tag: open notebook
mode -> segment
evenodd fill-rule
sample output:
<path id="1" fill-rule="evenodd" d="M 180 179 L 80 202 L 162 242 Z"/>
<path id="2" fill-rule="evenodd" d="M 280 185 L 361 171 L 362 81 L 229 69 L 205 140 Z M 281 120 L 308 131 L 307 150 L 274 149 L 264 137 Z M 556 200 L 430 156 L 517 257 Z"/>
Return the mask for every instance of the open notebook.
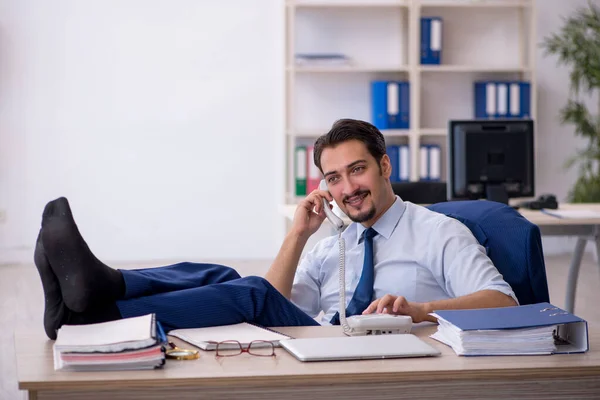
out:
<path id="1" fill-rule="evenodd" d="M 279 346 L 279 341 L 285 339 L 289 339 L 289 336 L 261 327 L 244 322 L 237 324 L 202 328 L 180 329 L 169 331 L 169 335 L 180 339 L 204 350 L 215 350 L 217 343 L 229 340 L 234 340 L 239 342 L 244 346 L 248 346 L 250 342 L 259 340 L 272 342 L 275 346 Z M 224 349 L 229 346 L 223 346 Z"/>

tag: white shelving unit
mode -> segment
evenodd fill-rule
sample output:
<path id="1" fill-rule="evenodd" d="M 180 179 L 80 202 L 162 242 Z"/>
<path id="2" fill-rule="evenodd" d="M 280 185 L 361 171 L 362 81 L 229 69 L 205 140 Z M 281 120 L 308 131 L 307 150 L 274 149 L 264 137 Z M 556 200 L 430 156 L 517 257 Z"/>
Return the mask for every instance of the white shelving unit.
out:
<path id="1" fill-rule="evenodd" d="M 410 147 L 410 179 L 418 181 L 419 147 L 422 143 L 438 143 L 442 149 L 442 180 L 446 180 L 446 136 L 448 119 L 473 119 L 473 81 L 485 79 L 512 79 L 529 81 L 531 85 L 531 117 L 536 118 L 535 35 L 535 0 L 287 0 L 286 5 L 286 158 L 287 162 L 285 203 L 295 203 L 294 151 L 297 145 L 312 145 L 317 137 L 327 132 L 334 121 L 341 118 L 355 118 L 371 121 L 370 84 L 371 80 L 390 79 L 410 81 L 410 129 L 382 131 L 388 144 L 408 143 Z M 420 19 L 425 16 L 439 16 L 443 18 L 442 65 L 420 65 Z M 348 66 L 295 66 L 295 53 L 343 53 L 351 58 L 352 64 Z"/>

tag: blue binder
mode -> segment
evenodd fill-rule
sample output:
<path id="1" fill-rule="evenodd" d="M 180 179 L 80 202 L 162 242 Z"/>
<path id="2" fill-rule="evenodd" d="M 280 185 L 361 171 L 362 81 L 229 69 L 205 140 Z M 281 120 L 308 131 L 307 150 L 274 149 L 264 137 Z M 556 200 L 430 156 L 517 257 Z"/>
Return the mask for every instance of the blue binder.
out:
<path id="1" fill-rule="evenodd" d="M 428 180 L 430 181 L 439 182 L 441 179 L 441 147 L 438 145 L 432 144 L 428 146 Z"/>
<path id="2" fill-rule="evenodd" d="M 554 354 L 580 353 L 589 351 L 588 326 L 586 321 L 549 303 L 538 303 L 523 306 L 461 310 L 436 310 L 435 314 L 454 325 L 463 331 L 486 330 L 504 330 L 543 327 L 556 325 L 555 336 L 557 340 L 557 350 Z"/>
<path id="3" fill-rule="evenodd" d="M 531 118 L 530 103 L 531 96 L 530 92 L 531 90 L 531 86 L 529 82 L 519 82 L 520 90 L 520 97 L 521 111 L 520 118 Z"/>
<path id="4" fill-rule="evenodd" d="M 373 81 L 371 84 L 371 101 L 372 123 L 379 129 L 409 129 L 410 123 L 410 89 L 409 82 L 403 81 Z"/>
<path id="5" fill-rule="evenodd" d="M 389 157 L 391 162 L 392 172 L 390 178 L 390 182 L 400 182 L 400 150 L 399 146 L 395 145 L 391 145 L 386 147 L 386 151 Z"/>
<path id="6" fill-rule="evenodd" d="M 439 17 L 421 17 L 421 64 L 426 65 L 437 65 L 441 64 L 442 42 L 442 19 Z"/>
<path id="7" fill-rule="evenodd" d="M 429 153 L 429 149 L 430 145 L 426 144 L 421 144 L 419 151 L 419 181 L 430 181 L 430 174 L 429 167 L 430 169 Z"/>
<path id="8" fill-rule="evenodd" d="M 497 103 L 496 83 L 492 81 L 479 81 L 474 83 L 474 101 L 475 105 L 474 110 L 474 119 L 491 119 L 496 118 L 498 110 Z"/>
<path id="9" fill-rule="evenodd" d="M 400 82 L 400 98 L 399 102 L 400 114 L 400 120 L 399 129 L 410 129 L 410 82 Z"/>
<path id="10" fill-rule="evenodd" d="M 410 156 L 409 147 L 407 144 L 399 145 L 399 178 L 401 182 L 406 182 L 410 180 Z"/>
<path id="11" fill-rule="evenodd" d="M 523 81 L 479 81 L 474 83 L 474 117 L 478 119 L 531 118 L 530 106 L 530 83 Z"/>

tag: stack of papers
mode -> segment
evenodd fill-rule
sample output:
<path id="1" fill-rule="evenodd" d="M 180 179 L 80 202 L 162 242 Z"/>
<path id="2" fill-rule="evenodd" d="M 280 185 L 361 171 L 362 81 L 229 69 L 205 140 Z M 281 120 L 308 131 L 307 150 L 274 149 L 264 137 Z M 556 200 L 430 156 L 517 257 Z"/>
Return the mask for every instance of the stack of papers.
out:
<path id="1" fill-rule="evenodd" d="M 439 310 L 432 314 L 438 319 L 438 330 L 431 337 L 451 347 L 457 355 L 466 356 L 495 355 L 533 355 L 578 353 L 587 351 L 589 347 L 586 321 L 546 302 L 521 306 L 458 310 Z"/>
<path id="2" fill-rule="evenodd" d="M 554 353 L 556 349 L 553 333 L 556 327 L 550 326 L 537 328 L 506 330 L 486 330 L 464 331 L 443 319 L 439 319 L 438 331 L 434 333 L 431 337 L 451 347 L 457 355 L 467 356 L 488 355 L 537 355 Z"/>
<path id="3" fill-rule="evenodd" d="M 65 325 L 60 328 L 53 348 L 54 354 L 54 370 L 87 371 L 152 369 L 161 367 L 165 362 L 165 347 L 166 337 L 159 324 L 155 323 L 155 314 L 149 314 L 144 316 L 88 325 Z"/>

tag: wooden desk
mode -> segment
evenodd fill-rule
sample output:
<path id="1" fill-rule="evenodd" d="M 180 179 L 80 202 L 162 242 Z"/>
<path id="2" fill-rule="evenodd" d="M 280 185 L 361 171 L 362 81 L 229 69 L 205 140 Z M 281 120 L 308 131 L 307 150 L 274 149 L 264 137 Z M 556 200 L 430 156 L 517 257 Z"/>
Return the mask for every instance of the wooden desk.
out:
<path id="1" fill-rule="evenodd" d="M 538 211 L 523 209 L 518 211 L 531 222 L 539 226 L 542 235 L 549 236 L 576 236 L 577 240 L 570 264 L 566 286 L 565 310 L 574 313 L 575 305 L 575 297 L 580 266 L 587 242 L 591 240 L 595 244 L 598 256 L 598 265 L 600 271 L 600 218 L 584 219 L 563 219 L 551 216 Z M 576 209 L 600 212 L 600 204 L 591 203 L 593 204 L 560 204 L 560 209 Z M 280 207 L 280 213 L 290 220 L 292 220 L 297 205 L 291 204 L 287 204 Z M 345 217 L 345 223 L 349 224 L 351 221 Z"/>
<path id="2" fill-rule="evenodd" d="M 29 399 L 178 399 L 223 399 L 242 398 L 279 399 L 283 398 L 306 399 L 363 399 L 367 398 L 390 399 L 496 399 L 505 398 L 549 399 L 600 398 L 600 331 L 590 327 L 590 351 L 584 354 L 510 357 L 459 357 L 448 347 L 427 336 L 435 331 L 435 326 L 413 328 L 413 333 L 442 351 L 440 357 L 400 359 L 326 362 L 305 363 L 298 361 L 281 348 L 276 349 L 276 358 L 262 358 L 245 354 L 227 359 L 216 360 L 213 352 L 203 352 L 198 360 L 182 361 L 168 360 L 163 370 L 85 373 L 53 371 L 52 343 L 40 332 L 15 335 L 19 389 L 29 391 Z M 343 336 L 339 326 L 321 327 L 281 328 L 277 329 L 297 337 Z"/>

